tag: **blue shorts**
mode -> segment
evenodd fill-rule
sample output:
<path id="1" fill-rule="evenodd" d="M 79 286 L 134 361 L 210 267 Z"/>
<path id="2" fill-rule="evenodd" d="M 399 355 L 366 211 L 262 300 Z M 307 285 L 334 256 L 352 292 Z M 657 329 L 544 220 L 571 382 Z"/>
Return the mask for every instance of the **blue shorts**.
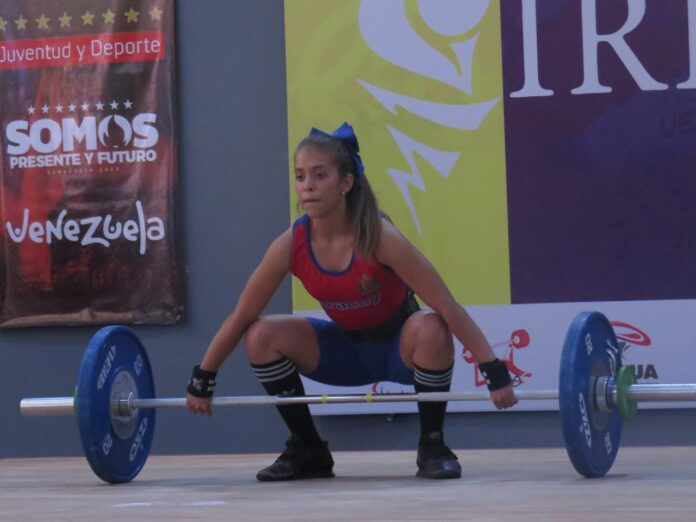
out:
<path id="1" fill-rule="evenodd" d="M 318 341 L 320 353 L 319 364 L 313 372 L 304 375 L 308 378 L 322 383 L 337 386 L 359 386 L 386 381 L 409 385 L 414 383 L 413 369 L 406 367 L 400 356 L 399 349 L 400 331 L 387 340 L 382 341 L 356 342 L 343 332 L 334 322 L 315 318 L 306 318 L 314 328 Z"/>

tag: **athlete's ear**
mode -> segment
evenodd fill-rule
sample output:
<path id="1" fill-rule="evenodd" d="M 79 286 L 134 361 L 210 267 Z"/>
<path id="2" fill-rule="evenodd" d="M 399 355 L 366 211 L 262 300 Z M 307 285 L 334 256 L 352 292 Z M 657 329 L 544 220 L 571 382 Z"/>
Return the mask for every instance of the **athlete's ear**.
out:
<path id="1" fill-rule="evenodd" d="M 341 192 L 346 195 L 352 188 L 354 184 L 355 178 L 352 173 L 348 173 L 341 181 L 340 186 Z"/>

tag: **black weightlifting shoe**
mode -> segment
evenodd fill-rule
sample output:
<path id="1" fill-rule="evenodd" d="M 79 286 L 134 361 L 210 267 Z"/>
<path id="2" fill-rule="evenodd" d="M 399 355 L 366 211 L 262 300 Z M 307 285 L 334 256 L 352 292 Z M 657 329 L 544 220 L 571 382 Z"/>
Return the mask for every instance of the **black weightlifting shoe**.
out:
<path id="1" fill-rule="evenodd" d="M 437 479 L 452 479 L 461 477 L 461 467 L 457 461 L 456 455 L 445 445 L 442 432 L 433 432 L 421 436 L 419 441 L 417 461 L 418 469 L 416 476 L 424 478 Z"/>
<path id="2" fill-rule="evenodd" d="M 326 441 L 311 442 L 303 441 L 293 435 L 286 443 L 286 448 L 273 464 L 259 471 L 255 477 L 260 481 L 285 481 L 292 480 L 335 477 L 332 468 L 334 463 Z"/>

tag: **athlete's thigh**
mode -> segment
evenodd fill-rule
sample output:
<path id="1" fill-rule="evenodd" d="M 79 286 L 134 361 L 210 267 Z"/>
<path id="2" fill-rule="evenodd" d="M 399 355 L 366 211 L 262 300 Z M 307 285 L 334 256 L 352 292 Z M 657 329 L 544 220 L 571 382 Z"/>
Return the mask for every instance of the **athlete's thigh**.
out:
<path id="1" fill-rule="evenodd" d="M 319 360 L 319 346 L 315 332 L 308 320 L 302 317 L 290 315 L 268 315 L 260 318 L 247 330 L 245 341 L 251 362 L 259 364 L 271 362 L 279 356 L 283 356 L 292 361 L 301 373 L 311 372 L 317 367 Z"/>
<path id="2" fill-rule="evenodd" d="M 337 386 L 353 386 L 371 383 L 370 368 L 366 366 L 357 353 L 355 344 L 333 321 L 316 318 L 308 318 L 309 321 L 315 332 L 319 347 L 319 359 L 318 364 L 312 372 L 303 373 L 310 379 L 325 384 Z"/>

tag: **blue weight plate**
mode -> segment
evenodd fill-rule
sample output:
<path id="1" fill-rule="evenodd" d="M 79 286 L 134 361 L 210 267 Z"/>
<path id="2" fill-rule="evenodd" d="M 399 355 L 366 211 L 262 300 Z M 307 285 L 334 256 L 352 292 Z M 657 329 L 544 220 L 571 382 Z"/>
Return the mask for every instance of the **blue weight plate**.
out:
<path id="1" fill-rule="evenodd" d="M 615 377 L 621 364 L 615 334 L 607 318 L 599 312 L 585 312 L 578 315 L 572 323 L 567 333 L 561 359 L 559 386 L 559 403 L 565 447 L 573 465 L 580 474 L 586 477 L 599 477 L 605 475 L 612 466 L 619 448 L 622 429 L 622 421 L 617 410 L 606 412 L 598 410 L 593 389 L 597 378 L 604 376 Z"/>
<path id="2" fill-rule="evenodd" d="M 81 439 L 87 460 L 97 476 L 108 483 L 119 483 L 131 481 L 142 469 L 150 451 L 155 425 L 155 409 L 143 409 L 131 416 L 120 416 L 111 412 L 112 395 L 131 392 L 138 398 L 153 398 L 155 394 L 153 377 L 148 357 L 136 334 L 124 326 L 109 326 L 99 330 L 90 340 L 81 365 L 76 394 L 77 417 Z"/>

